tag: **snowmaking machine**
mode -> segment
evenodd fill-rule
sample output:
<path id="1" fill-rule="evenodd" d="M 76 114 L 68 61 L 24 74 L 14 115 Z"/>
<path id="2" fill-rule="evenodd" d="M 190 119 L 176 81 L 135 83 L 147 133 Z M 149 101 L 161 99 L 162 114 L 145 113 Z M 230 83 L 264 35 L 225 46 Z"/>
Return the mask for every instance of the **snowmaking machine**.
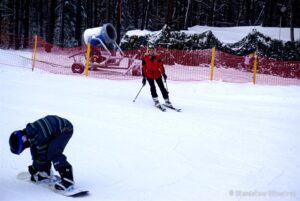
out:
<path id="1" fill-rule="evenodd" d="M 108 23 L 100 27 L 86 29 L 83 34 L 83 39 L 86 45 L 90 44 L 90 48 L 86 50 L 91 52 L 81 52 L 70 56 L 69 58 L 73 58 L 74 62 L 71 67 L 73 73 L 83 73 L 87 64 L 89 71 L 97 71 L 104 70 L 117 72 L 122 72 L 123 75 L 128 74 L 139 75 L 139 73 L 132 73 L 139 71 L 140 67 L 140 61 L 136 59 L 137 55 L 125 55 L 120 46 L 116 43 L 117 35 L 116 31 L 113 25 Z M 87 58 L 89 60 L 87 63 Z"/>

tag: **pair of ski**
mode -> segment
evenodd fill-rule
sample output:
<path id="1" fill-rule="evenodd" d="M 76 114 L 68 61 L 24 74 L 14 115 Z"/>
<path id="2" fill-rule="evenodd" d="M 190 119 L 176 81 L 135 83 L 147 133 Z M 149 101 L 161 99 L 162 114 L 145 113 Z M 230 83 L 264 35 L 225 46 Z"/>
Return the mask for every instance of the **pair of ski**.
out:
<path id="1" fill-rule="evenodd" d="M 29 172 L 22 172 L 17 175 L 17 179 L 35 184 L 38 186 L 41 186 L 49 189 L 54 192 L 64 196 L 71 197 L 79 197 L 88 195 L 89 191 L 87 190 L 82 190 L 78 188 L 74 187 L 66 191 L 56 190 L 54 187 L 55 183 L 61 180 L 61 178 L 57 175 L 53 175 L 51 178 L 41 182 L 35 182 L 31 181 L 31 176 Z"/>
<path id="2" fill-rule="evenodd" d="M 166 111 L 166 107 L 167 108 L 171 109 L 177 112 L 181 112 L 181 109 L 177 108 L 176 108 L 173 106 L 168 105 L 164 104 L 161 105 L 160 103 L 159 105 L 155 105 L 155 107 L 156 107 L 162 111 L 165 112 Z"/>

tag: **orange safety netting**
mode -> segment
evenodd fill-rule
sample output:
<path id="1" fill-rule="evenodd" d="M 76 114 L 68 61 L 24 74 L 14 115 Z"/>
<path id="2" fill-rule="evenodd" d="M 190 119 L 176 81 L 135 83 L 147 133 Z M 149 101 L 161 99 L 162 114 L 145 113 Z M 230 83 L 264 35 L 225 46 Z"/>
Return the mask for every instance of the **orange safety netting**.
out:
<path id="1" fill-rule="evenodd" d="M 141 73 L 141 60 L 146 50 L 145 48 L 123 51 L 123 53 L 110 51 L 108 52 L 102 49 L 92 47 L 89 62 L 89 70 L 87 75 L 85 71 L 87 46 L 86 45 L 74 48 L 64 48 L 50 44 L 41 38 L 37 37 L 36 60 L 34 67 L 51 73 L 84 76 L 88 75 L 91 77 L 113 79 L 140 79 Z M 176 50 L 172 49 L 158 48 L 157 51 L 161 56 L 165 65 L 166 72 L 169 80 L 188 81 L 193 81 L 210 80 L 211 74 L 212 49 L 200 50 Z M 254 54 L 243 56 L 238 56 L 226 53 L 216 50 L 215 54 L 214 63 L 213 80 L 240 83 L 249 83 L 253 82 L 253 72 Z M 256 84 L 282 85 L 291 84 L 296 85 L 300 85 L 300 61 L 283 61 L 257 56 L 257 65 Z"/>
<path id="2" fill-rule="evenodd" d="M 257 65 L 256 84 L 282 85 L 300 85 L 300 61 L 284 61 L 268 58 L 257 56 Z M 254 54 L 243 56 L 238 56 L 222 52 L 223 51 L 216 51 L 215 65 L 216 67 L 214 79 L 229 82 L 253 82 L 253 74 Z"/>

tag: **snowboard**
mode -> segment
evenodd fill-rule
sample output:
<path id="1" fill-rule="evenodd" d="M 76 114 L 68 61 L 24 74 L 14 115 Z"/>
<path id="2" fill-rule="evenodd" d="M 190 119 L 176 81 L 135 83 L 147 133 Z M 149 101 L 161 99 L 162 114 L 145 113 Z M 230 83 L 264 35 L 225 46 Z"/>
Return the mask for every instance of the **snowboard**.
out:
<path id="1" fill-rule="evenodd" d="M 17 175 L 17 179 L 35 184 L 36 185 L 41 186 L 47 188 L 56 193 L 64 196 L 71 197 L 78 197 L 85 196 L 89 194 L 89 192 L 90 191 L 86 190 L 79 189 L 75 187 L 68 191 L 60 191 L 55 189 L 54 187 L 55 183 L 60 181 L 60 177 L 56 175 L 53 175 L 52 178 L 46 181 L 41 182 L 37 183 L 38 182 L 32 182 L 30 178 L 31 178 L 31 176 L 29 172 L 21 172 Z"/>

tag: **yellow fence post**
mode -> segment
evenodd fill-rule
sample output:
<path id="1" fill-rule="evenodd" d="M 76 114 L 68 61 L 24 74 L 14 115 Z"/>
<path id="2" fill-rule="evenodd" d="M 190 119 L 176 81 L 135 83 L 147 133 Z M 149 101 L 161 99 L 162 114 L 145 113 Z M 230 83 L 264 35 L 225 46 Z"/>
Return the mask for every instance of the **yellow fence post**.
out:
<path id="1" fill-rule="evenodd" d="M 213 78 L 214 72 L 215 56 L 215 48 L 216 47 L 212 48 L 212 55 L 211 59 L 210 72 L 210 79 L 212 82 Z"/>
<path id="2" fill-rule="evenodd" d="M 256 52 L 255 50 L 253 57 L 254 55 L 253 69 L 253 84 L 256 84 L 256 80 L 257 66 L 257 57 Z"/>
<path id="3" fill-rule="evenodd" d="M 36 57 L 37 43 L 37 35 L 35 35 L 34 38 L 34 47 L 32 59 L 33 59 L 32 64 L 32 71 L 34 71 L 34 69 L 36 61 Z"/>
<path id="4" fill-rule="evenodd" d="M 90 56 L 91 46 L 90 42 L 88 42 L 87 47 L 86 59 L 85 68 L 85 75 L 88 76 L 89 62 Z"/>

